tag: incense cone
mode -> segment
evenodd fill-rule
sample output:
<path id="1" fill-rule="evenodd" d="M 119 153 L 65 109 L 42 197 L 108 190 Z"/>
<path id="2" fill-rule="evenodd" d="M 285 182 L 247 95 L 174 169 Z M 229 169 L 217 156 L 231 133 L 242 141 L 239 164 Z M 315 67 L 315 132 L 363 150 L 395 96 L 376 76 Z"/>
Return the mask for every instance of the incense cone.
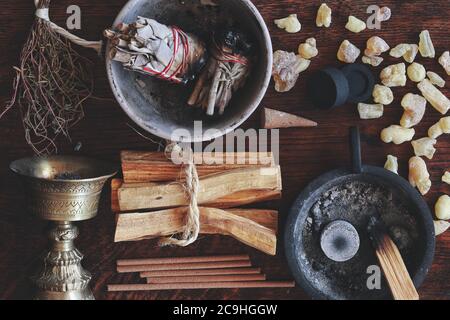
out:
<path id="1" fill-rule="evenodd" d="M 265 108 L 262 118 L 262 124 L 263 128 L 268 129 L 284 128 L 301 127 L 316 127 L 318 124 L 315 122 L 305 118 L 295 115 L 267 108 Z"/>

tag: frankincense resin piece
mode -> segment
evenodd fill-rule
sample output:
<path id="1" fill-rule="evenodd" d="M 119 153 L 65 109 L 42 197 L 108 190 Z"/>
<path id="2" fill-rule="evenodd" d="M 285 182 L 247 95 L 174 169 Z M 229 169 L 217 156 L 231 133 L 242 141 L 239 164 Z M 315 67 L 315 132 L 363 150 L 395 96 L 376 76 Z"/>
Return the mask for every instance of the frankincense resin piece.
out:
<path id="1" fill-rule="evenodd" d="M 390 155 L 388 155 L 387 158 L 387 160 L 384 167 L 385 169 L 390 171 L 396 174 L 398 174 L 398 158 L 394 156 Z"/>
<path id="2" fill-rule="evenodd" d="M 415 155 L 419 157 L 424 156 L 431 160 L 433 158 L 436 151 L 436 148 L 434 147 L 438 140 L 427 137 L 420 139 L 411 142 L 414 149 Z"/>
<path id="3" fill-rule="evenodd" d="M 358 48 L 347 40 L 344 40 L 341 44 L 338 51 L 337 56 L 338 60 L 342 62 L 349 63 L 354 63 L 357 59 L 359 56 L 361 52 Z"/>
<path id="4" fill-rule="evenodd" d="M 435 206 L 435 213 L 437 218 L 441 220 L 450 220 L 450 197 L 447 195 L 442 195 L 438 200 Z"/>
<path id="5" fill-rule="evenodd" d="M 358 33 L 366 29 L 366 23 L 363 21 L 351 15 L 348 17 L 348 21 L 345 27 L 348 30 L 355 33 Z"/>
<path id="6" fill-rule="evenodd" d="M 316 20 L 316 26 L 319 27 L 326 27 L 326 28 L 330 27 L 332 20 L 332 11 L 330 7 L 325 3 L 322 3 L 318 10 Z"/>
<path id="7" fill-rule="evenodd" d="M 450 172 L 446 171 L 442 177 L 442 182 L 443 182 L 450 185 Z"/>
<path id="8" fill-rule="evenodd" d="M 422 195 L 426 195 L 430 189 L 432 184 L 430 179 L 430 175 L 427 168 L 425 161 L 420 157 L 414 156 L 409 161 L 409 182 L 413 187 L 417 187 L 419 191 Z"/>
<path id="9" fill-rule="evenodd" d="M 434 72 L 428 71 L 426 74 L 428 78 L 432 84 L 441 88 L 445 87 L 445 80 L 436 73 Z"/>
<path id="10" fill-rule="evenodd" d="M 444 117 L 438 122 L 434 125 L 428 130 L 428 136 L 431 138 L 437 139 L 439 137 L 443 134 L 449 134 L 450 132 L 450 117 Z"/>
<path id="11" fill-rule="evenodd" d="M 439 62 L 446 72 L 448 76 L 449 74 L 450 76 L 450 55 L 449 51 L 445 51 L 441 56 L 439 59 Z"/>
<path id="12" fill-rule="evenodd" d="M 275 88 L 277 92 L 286 92 L 292 89 L 295 85 L 300 73 L 307 69 L 310 65 L 310 61 L 302 58 L 294 53 L 279 50 L 274 53 L 273 66 L 273 70 L 272 72 L 275 83 Z"/>
<path id="13" fill-rule="evenodd" d="M 385 52 L 387 52 L 390 48 L 388 44 L 381 38 L 377 36 L 373 36 L 367 40 L 367 47 L 365 51 L 365 55 L 369 57 L 374 56 L 378 56 Z"/>
<path id="14" fill-rule="evenodd" d="M 376 84 L 374 87 L 373 94 L 374 102 L 379 104 L 388 105 L 392 103 L 394 99 L 394 96 L 392 90 L 388 87 L 381 85 Z"/>
<path id="15" fill-rule="evenodd" d="M 315 38 L 308 38 L 305 42 L 305 43 L 300 44 L 298 50 L 301 57 L 308 60 L 318 55 L 318 51 L 317 47 L 316 40 Z"/>
<path id="16" fill-rule="evenodd" d="M 397 125 L 391 125 L 391 126 L 382 130 L 381 135 L 381 140 L 386 143 L 391 143 L 391 142 L 397 145 L 401 144 L 405 142 L 410 141 L 412 140 L 415 134 L 415 130 L 413 129 L 404 128 L 404 127 Z"/>
<path id="17" fill-rule="evenodd" d="M 438 89 L 427 79 L 422 80 L 417 86 L 422 93 L 422 94 L 433 107 L 439 112 L 444 115 L 447 113 L 450 108 L 450 100 Z"/>
<path id="18" fill-rule="evenodd" d="M 292 14 L 288 16 L 288 17 L 280 19 L 275 20 L 274 22 L 280 29 L 284 29 L 286 32 L 291 33 L 296 33 L 300 31 L 301 31 L 301 24 L 299 20 L 298 19 L 297 14 Z"/>
<path id="19" fill-rule="evenodd" d="M 426 100 L 421 96 L 416 94 L 408 93 L 403 98 L 401 102 L 401 106 L 403 107 L 405 111 L 401 119 L 400 123 L 402 127 L 409 128 L 413 127 L 421 122 L 424 116 L 426 108 Z"/>
<path id="20" fill-rule="evenodd" d="M 363 56 L 362 58 L 362 62 L 364 63 L 372 66 L 375 67 L 379 66 L 384 60 L 382 57 L 376 56 Z"/>
<path id="21" fill-rule="evenodd" d="M 402 43 L 391 49 L 390 53 L 389 54 L 393 57 L 398 58 L 402 57 L 404 58 L 406 62 L 410 63 L 414 62 L 415 59 L 419 49 L 418 45 L 414 44 L 408 44 Z"/>
<path id="22" fill-rule="evenodd" d="M 391 10 L 390 8 L 385 6 L 385 7 L 380 8 L 377 13 L 376 19 L 381 22 L 383 22 L 388 21 L 391 17 Z"/>
<path id="23" fill-rule="evenodd" d="M 405 63 L 398 63 L 400 64 L 395 64 L 387 67 L 383 69 L 380 75 L 381 80 L 384 85 L 389 87 L 404 86 L 406 85 L 407 78 L 406 77 L 406 67 Z"/>
<path id="24" fill-rule="evenodd" d="M 435 51 L 434 46 L 432 42 L 430 34 L 428 30 L 423 30 L 420 34 L 419 39 L 420 37 L 419 46 L 419 50 L 422 56 L 423 57 L 435 58 Z"/>
<path id="25" fill-rule="evenodd" d="M 367 120 L 370 119 L 377 119 L 383 117 L 384 107 L 382 104 L 369 104 L 359 103 L 358 106 L 358 111 L 361 119 Z"/>
<path id="26" fill-rule="evenodd" d="M 441 220 L 436 220 L 438 221 L 434 221 L 435 233 L 436 236 L 438 236 L 446 232 L 450 227 L 450 222 L 445 221 Z"/>
<path id="27" fill-rule="evenodd" d="M 409 79 L 414 82 L 419 82 L 426 78 L 426 70 L 423 65 L 415 62 L 408 67 L 407 72 Z"/>

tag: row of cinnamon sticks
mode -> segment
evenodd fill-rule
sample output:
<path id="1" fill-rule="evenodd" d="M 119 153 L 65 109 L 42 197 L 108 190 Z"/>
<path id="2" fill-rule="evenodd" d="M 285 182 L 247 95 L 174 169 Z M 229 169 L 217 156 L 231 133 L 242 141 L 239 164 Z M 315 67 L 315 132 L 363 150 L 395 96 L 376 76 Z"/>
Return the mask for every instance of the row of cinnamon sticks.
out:
<path id="1" fill-rule="evenodd" d="M 294 281 L 268 281 L 265 274 L 261 274 L 261 269 L 253 267 L 249 255 L 230 255 L 226 256 L 215 256 L 197 257 L 142 259 L 117 260 L 117 271 L 120 273 L 128 273 L 139 272 L 141 278 L 146 280 L 146 284 L 109 284 L 107 290 L 111 292 L 134 291 L 173 290 L 198 289 L 241 288 L 291 288 L 295 286 Z"/>

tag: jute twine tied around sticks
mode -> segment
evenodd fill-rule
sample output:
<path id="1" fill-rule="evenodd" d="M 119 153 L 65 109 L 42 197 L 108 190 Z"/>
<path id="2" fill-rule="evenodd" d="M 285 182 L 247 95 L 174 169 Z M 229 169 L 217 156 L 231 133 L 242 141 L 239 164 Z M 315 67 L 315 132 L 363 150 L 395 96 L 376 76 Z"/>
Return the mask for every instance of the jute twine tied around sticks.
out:
<path id="1" fill-rule="evenodd" d="M 185 247 L 195 242 L 198 238 L 200 230 L 200 211 L 198 205 L 197 197 L 199 192 L 200 183 L 196 167 L 194 161 L 194 156 L 192 148 L 187 149 L 183 149 L 180 145 L 175 142 L 168 142 L 165 151 L 166 157 L 171 160 L 173 155 L 176 154 L 179 159 L 186 159 L 187 155 L 187 163 L 183 162 L 185 177 L 185 184 L 187 195 L 189 200 L 189 204 L 186 218 L 186 222 L 184 230 L 179 239 L 178 239 L 173 236 L 168 238 L 164 238 L 159 241 L 160 246 L 176 245 L 175 246 Z"/>
<path id="2" fill-rule="evenodd" d="M 65 38 L 74 43 L 82 47 L 94 49 L 100 56 L 103 44 L 103 41 L 88 41 L 74 35 L 63 28 L 60 27 L 54 23 L 49 19 L 49 7 L 48 7 L 50 0 L 47 5 L 44 1 L 38 0 L 34 0 L 35 8 L 36 6 L 35 16 L 43 20 L 47 21 L 51 28 L 53 30 Z"/>

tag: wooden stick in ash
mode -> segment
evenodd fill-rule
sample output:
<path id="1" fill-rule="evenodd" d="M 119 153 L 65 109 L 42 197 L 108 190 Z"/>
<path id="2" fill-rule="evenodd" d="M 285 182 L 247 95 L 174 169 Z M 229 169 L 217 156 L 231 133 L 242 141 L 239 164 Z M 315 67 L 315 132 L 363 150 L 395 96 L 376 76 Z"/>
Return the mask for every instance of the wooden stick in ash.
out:
<path id="1" fill-rule="evenodd" d="M 374 246 L 378 260 L 381 266 L 393 296 L 395 300 L 419 300 L 419 295 L 409 274 L 399 250 L 393 241 L 387 233 L 386 228 L 378 217 L 373 216 L 370 220 L 368 227 L 369 234 Z"/>

